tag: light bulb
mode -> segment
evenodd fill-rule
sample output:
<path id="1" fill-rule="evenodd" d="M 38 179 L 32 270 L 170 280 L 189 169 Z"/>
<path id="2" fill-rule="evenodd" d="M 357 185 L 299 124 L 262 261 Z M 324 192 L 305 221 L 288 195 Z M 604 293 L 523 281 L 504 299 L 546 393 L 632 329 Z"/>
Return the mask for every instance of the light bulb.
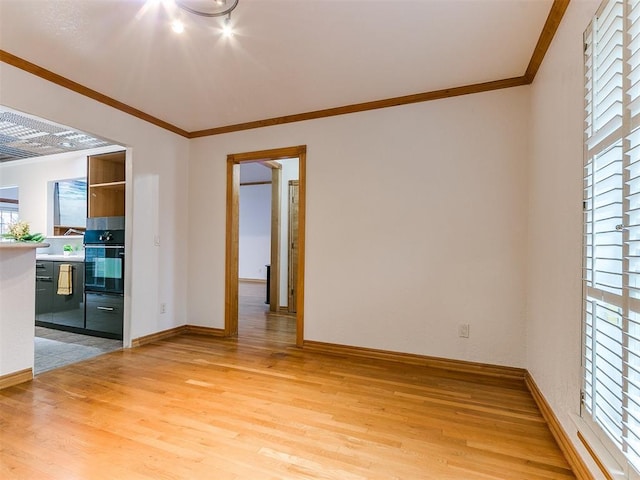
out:
<path id="1" fill-rule="evenodd" d="M 227 17 L 224 22 L 223 29 L 223 34 L 225 37 L 229 37 L 233 36 L 234 32 L 233 33 L 233 28 L 230 22 L 230 17 Z"/>
<path id="2" fill-rule="evenodd" d="M 174 32 L 179 34 L 183 32 L 184 30 L 184 24 L 179 20 L 174 20 L 171 25 L 171 27 Z"/>

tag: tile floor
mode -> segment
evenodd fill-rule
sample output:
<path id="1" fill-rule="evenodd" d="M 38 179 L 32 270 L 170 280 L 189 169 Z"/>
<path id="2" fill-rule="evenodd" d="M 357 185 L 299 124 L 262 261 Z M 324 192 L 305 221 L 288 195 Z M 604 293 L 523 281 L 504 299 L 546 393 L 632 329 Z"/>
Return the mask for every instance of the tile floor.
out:
<path id="1" fill-rule="evenodd" d="M 39 374 L 49 370 L 90 358 L 122 348 L 122 341 L 89 336 L 42 327 L 35 327 L 35 359 L 34 374 Z"/>

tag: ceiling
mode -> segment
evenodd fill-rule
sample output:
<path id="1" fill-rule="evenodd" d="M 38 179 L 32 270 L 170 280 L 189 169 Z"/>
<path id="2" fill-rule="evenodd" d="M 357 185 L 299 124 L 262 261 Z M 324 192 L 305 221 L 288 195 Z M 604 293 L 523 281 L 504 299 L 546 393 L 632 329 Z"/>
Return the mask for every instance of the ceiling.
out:
<path id="1" fill-rule="evenodd" d="M 80 151 L 111 145 L 111 142 L 65 126 L 14 111 L 0 105 L 0 163 L 28 158 Z"/>
<path id="2" fill-rule="evenodd" d="M 270 182 L 272 177 L 271 168 L 268 167 L 258 162 L 254 163 L 248 162 L 250 163 L 245 162 L 240 164 L 240 184 Z"/>
<path id="3" fill-rule="evenodd" d="M 550 0 L 241 0 L 231 16 L 236 34 L 228 39 L 221 34 L 222 18 L 200 18 L 172 8 L 164 0 L 0 0 L 0 43 L 2 50 L 186 131 L 191 132 L 455 87 L 517 77 L 524 75 L 554 1 Z M 181 16 L 186 28 L 182 34 L 175 34 L 168 25 L 175 14 Z"/>

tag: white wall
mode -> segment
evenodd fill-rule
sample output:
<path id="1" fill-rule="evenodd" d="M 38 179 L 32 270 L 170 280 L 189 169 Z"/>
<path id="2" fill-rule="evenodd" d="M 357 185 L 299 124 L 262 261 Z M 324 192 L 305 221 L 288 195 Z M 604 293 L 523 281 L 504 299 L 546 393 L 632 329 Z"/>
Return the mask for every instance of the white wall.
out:
<path id="1" fill-rule="evenodd" d="M 49 189 L 49 182 L 86 177 L 87 161 L 87 155 L 112 151 L 118 147 L 110 146 L 83 152 L 74 152 L 33 158 L 17 161 L 0 163 L 0 187 L 17 186 L 19 190 L 19 211 L 20 219 L 29 222 L 32 232 L 38 232 L 51 236 L 53 229 L 53 216 L 52 193 Z"/>
<path id="2" fill-rule="evenodd" d="M 2 82 L 0 103 L 11 108 L 101 136 L 128 148 L 127 219 L 127 266 L 126 305 L 129 310 L 125 317 L 125 341 L 186 323 L 187 315 L 187 237 L 189 214 L 187 208 L 187 175 L 189 151 L 188 140 L 3 63 L 0 67 Z M 167 303 L 166 314 L 159 314 L 159 302 Z M 160 245 L 155 245 L 154 239 L 159 239 Z"/>
<path id="3" fill-rule="evenodd" d="M 270 263 L 271 227 L 271 184 L 262 185 L 246 185 L 240 187 L 239 206 L 239 278 L 266 280 L 266 269 L 265 265 Z"/>
<path id="4" fill-rule="evenodd" d="M 3 245 L 0 251 L 0 377 L 28 369 L 32 369 L 34 364 L 34 320 L 35 288 L 34 273 L 35 267 L 35 249 L 29 248 L 9 248 Z M 29 305 L 31 309 L 25 309 L 24 305 Z"/>
<path id="5" fill-rule="evenodd" d="M 530 197 L 529 203 L 527 331 L 527 367 L 565 429 L 569 433 L 585 459 L 589 458 L 575 435 L 576 428 L 570 416 L 579 412 L 579 393 L 581 385 L 581 283 L 583 171 L 583 32 L 599 4 L 600 0 L 584 0 L 579 2 L 571 2 L 532 87 L 531 108 L 531 160 L 528 172 Z"/>
<path id="6" fill-rule="evenodd" d="M 190 215 L 201 220 L 190 225 L 189 258 L 189 324 L 224 327 L 225 173 L 227 154 L 306 144 L 308 148 L 305 304 L 305 339 L 514 366 L 524 366 L 524 271 L 526 248 L 526 165 L 529 87 L 505 90 L 192 140 L 189 174 Z M 471 338 L 463 339 L 457 337 L 458 323 L 471 323 Z"/>

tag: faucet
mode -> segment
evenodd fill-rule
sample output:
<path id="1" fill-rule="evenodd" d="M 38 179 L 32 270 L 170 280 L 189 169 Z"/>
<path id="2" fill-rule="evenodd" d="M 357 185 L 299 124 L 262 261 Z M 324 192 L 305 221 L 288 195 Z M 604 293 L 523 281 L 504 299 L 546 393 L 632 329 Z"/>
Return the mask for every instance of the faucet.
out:
<path id="1" fill-rule="evenodd" d="M 84 232 L 82 231 L 77 230 L 73 228 L 69 228 L 68 230 L 64 232 L 63 236 L 66 236 L 71 234 L 74 233 L 82 235 L 84 235 Z"/>

